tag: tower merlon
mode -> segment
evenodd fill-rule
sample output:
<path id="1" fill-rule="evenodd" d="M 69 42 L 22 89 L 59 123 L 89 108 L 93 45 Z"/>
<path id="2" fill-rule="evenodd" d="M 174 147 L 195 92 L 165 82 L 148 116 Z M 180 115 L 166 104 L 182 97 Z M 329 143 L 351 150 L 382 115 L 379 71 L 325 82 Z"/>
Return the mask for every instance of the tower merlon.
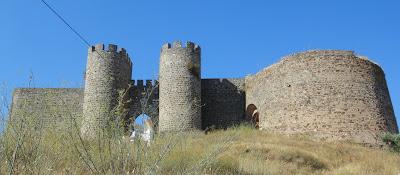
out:
<path id="1" fill-rule="evenodd" d="M 143 87 L 144 85 L 144 84 L 143 80 L 137 80 L 137 87 Z"/>
<path id="2" fill-rule="evenodd" d="M 118 49 L 118 52 L 122 55 L 126 55 L 127 54 L 126 49 L 122 48 Z"/>
<path id="3" fill-rule="evenodd" d="M 162 49 L 167 49 L 171 48 L 171 44 L 169 43 L 165 43 L 164 45 L 163 43 Z"/>
<path id="4" fill-rule="evenodd" d="M 194 51 L 200 51 L 201 49 L 202 48 L 198 45 L 195 45 L 194 47 Z"/>
<path id="5" fill-rule="evenodd" d="M 117 52 L 118 46 L 113 44 L 109 44 L 108 47 L 108 51 L 111 52 Z"/>
<path id="6" fill-rule="evenodd" d="M 200 46 L 196 44 L 192 43 L 194 42 L 188 41 L 186 43 L 186 48 L 187 48 L 191 49 L 195 51 L 199 51 L 200 50 Z"/>
<path id="7" fill-rule="evenodd" d="M 146 80 L 146 88 L 152 88 L 153 84 L 152 85 L 152 80 Z"/>
<path id="8" fill-rule="evenodd" d="M 180 41 L 174 41 L 172 45 L 173 48 L 181 48 L 182 46 L 182 42 Z"/>
<path id="9" fill-rule="evenodd" d="M 96 51 L 96 50 L 99 51 L 103 51 L 104 49 L 104 44 L 102 43 L 98 44 L 96 44 L 94 48 L 94 49 L 96 49 L 91 51 Z"/>
<path id="10" fill-rule="evenodd" d="M 118 50 L 117 51 L 122 58 L 122 59 L 126 59 L 129 65 L 131 65 L 132 64 L 130 59 L 129 55 L 124 48 L 118 48 Z"/>
<path id="11" fill-rule="evenodd" d="M 195 42 L 187 41 L 184 46 L 181 41 L 177 40 L 179 41 L 175 41 L 171 44 L 169 43 L 166 43 L 163 45 L 161 50 L 164 50 L 178 48 L 184 48 L 195 51 L 200 51 L 200 46 L 194 43 Z"/>

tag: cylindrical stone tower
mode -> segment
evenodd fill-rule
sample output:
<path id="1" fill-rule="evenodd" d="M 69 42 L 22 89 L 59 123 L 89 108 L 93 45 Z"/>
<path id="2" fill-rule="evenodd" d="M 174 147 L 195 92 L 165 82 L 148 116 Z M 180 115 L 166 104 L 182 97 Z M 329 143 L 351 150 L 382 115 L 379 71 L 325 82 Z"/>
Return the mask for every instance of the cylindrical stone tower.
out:
<path id="1" fill-rule="evenodd" d="M 187 42 L 185 47 L 182 46 L 181 42 L 177 41 L 172 44 L 172 46 L 168 43 L 162 46 L 160 58 L 159 77 L 159 131 L 176 131 L 196 129 L 201 129 L 201 73 L 200 69 L 201 61 L 201 50 L 199 46 L 191 42 Z"/>
<path id="2" fill-rule="evenodd" d="M 119 91 L 122 91 L 127 88 L 129 83 L 130 83 L 132 71 L 132 63 L 125 49 L 117 50 L 117 46 L 110 44 L 107 51 L 103 44 L 99 44 L 94 47 L 89 47 L 88 54 L 85 81 L 83 112 L 83 118 L 81 132 L 84 137 L 91 137 L 95 136 L 98 128 L 103 128 L 111 118 L 115 116 L 114 112 L 119 95 Z"/>

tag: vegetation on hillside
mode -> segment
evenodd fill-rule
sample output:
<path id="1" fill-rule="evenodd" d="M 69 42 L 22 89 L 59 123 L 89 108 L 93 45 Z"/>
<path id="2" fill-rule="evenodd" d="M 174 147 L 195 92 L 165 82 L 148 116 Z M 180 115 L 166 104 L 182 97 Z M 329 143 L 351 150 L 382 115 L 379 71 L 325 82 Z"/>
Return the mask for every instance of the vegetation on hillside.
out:
<path id="1" fill-rule="evenodd" d="M 386 133 L 382 138 L 383 142 L 387 143 L 388 147 L 389 146 L 391 150 L 395 152 L 400 153 L 400 134 L 398 134 Z"/>
<path id="2" fill-rule="evenodd" d="M 123 137 L 123 133 L 116 130 L 109 130 L 99 135 L 99 139 L 88 141 L 80 139 L 78 130 L 65 131 L 57 133 L 38 130 L 33 127 L 19 125 L 23 132 L 7 128 L 7 132 L 0 137 L 0 174 L 121 174 L 400 174 L 400 155 L 389 151 L 368 148 L 353 144 L 341 143 L 317 142 L 303 136 L 285 136 L 273 134 L 253 129 L 247 126 L 241 126 L 219 131 L 215 131 L 206 135 L 201 132 L 182 132 L 157 135 L 153 143 L 149 147 L 139 142 L 134 143 Z"/>

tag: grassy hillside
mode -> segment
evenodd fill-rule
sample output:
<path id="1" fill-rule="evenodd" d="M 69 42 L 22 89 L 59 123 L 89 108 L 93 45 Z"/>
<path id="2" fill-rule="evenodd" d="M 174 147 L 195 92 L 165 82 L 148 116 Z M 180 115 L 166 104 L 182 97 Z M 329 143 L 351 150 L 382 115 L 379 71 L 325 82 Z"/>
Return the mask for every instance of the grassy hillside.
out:
<path id="1" fill-rule="evenodd" d="M 221 155 L 218 156 L 216 166 L 222 167 L 222 172 L 231 172 L 233 170 L 243 174 L 400 174 L 400 155 L 391 152 L 367 148 L 357 145 L 346 143 L 337 143 L 317 142 L 305 137 L 299 136 L 293 137 L 284 136 L 253 130 L 246 128 L 240 128 L 226 132 L 218 132 L 211 135 L 205 136 L 201 139 L 209 140 L 218 138 L 230 133 L 232 134 L 236 132 L 238 136 Z"/>
<path id="2" fill-rule="evenodd" d="M 396 175 L 400 173 L 400 155 L 393 152 L 368 148 L 348 143 L 333 143 L 317 142 L 303 136 L 288 137 L 255 130 L 245 126 L 241 126 L 223 131 L 216 131 L 206 135 L 202 132 L 174 133 L 157 135 L 150 147 L 140 142 L 133 143 L 114 132 L 110 135 L 102 134 L 99 139 L 88 142 L 80 139 L 77 132 L 70 131 L 57 134 L 29 129 L 29 132 L 19 133 L 11 131 L 0 138 L 1 143 L 0 152 L 0 174 L 12 173 L 19 174 L 163 174 L 347 174 L 391 174 Z"/>

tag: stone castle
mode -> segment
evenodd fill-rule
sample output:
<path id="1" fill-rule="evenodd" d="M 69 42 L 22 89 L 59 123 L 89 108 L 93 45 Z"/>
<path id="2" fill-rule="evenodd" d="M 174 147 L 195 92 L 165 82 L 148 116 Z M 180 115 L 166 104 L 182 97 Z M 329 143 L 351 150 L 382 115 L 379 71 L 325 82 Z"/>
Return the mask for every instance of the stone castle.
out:
<path id="1" fill-rule="evenodd" d="M 18 88 L 14 91 L 11 112 L 11 119 L 24 118 L 24 116 L 33 116 L 46 126 L 63 127 L 68 126 L 73 118 L 80 121 L 82 135 L 91 136 L 109 120 L 115 116 L 115 108 L 122 106 L 125 111 L 123 119 L 127 120 L 143 113 L 147 114 L 155 121 L 158 132 L 203 129 L 210 127 L 225 128 L 243 122 L 257 114 L 260 129 L 287 134 L 306 134 L 319 138 L 330 140 L 351 140 L 357 143 L 376 144 L 380 142 L 380 135 L 386 132 L 399 133 L 383 70 L 376 64 L 364 57 L 355 55 L 353 51 L 323 50 L 308 51 L 287 56 L 277 63 L 268 67 L 254 75 L 240 78 L 201 79 L 201 48 L 193 42 L 164 44 L 161 49 L 158 80 L 132 80 L 132 61 L 124 48 L 118 49 L 116 45 L 109 45 L 107 49 L 101 44 L 89 47 L 84 88 Z"/>

